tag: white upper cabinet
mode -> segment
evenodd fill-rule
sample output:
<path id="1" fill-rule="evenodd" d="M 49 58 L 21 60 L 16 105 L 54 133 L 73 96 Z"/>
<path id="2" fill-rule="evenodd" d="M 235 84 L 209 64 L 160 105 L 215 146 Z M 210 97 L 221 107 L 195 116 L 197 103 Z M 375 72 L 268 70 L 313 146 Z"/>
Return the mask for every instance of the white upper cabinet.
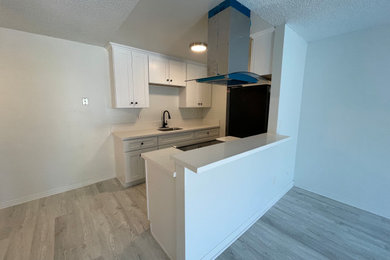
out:
<path id="1" fill-rule="evenodd" d="M 187 108 L 191 108 L 198 107 L 198 108 L 205 107 L 211 107 L 211 84 L 199 83 L 195 81 L 188 81 L 186 88 L 180 90 L 179 107 Z M 207 66 L 203 65 L 188 63 L 187 66 L 187 79 L 193 79 L 205 77 L 207 76 Z"/>
<path id="2" fill-rule="evenodd" d="M 148 77 L 149 79 L 148 70 L 148 58 L 147 54 L 140 52 L 132 51 L 132 69 L 133 91 L 133 95 L 134 107 L 142 108 L 149 107 L 149 88 Z"/>
<path id="3" fill-rule="evenodd" d="M 169 70 L 170 84 L 173 85 L 177 86 L 181 86 L 185 87 L 186 85 L 186 81 L 185 83 L 186 77 L 186 63 L 178 61 L 173 60 L 169 60 Z"/>
<path id="4" fill-rule="evenodd" d="M 272 62 L 273 52 L 274 36 L 274 32 L 273 28 L 268 30 L 267 30 L 256 33 L 250 36 L 252 37 L 251 54 L 250 71 L 258 74 L 259 75 L 267 75 L 272 74 Z"/>
<path id="5" fill-rule="evenodd" d="M 113 91 L 113 108 L 144 108 L 149 106 L 149 92 L 148 77 L 149 79 L 148 71 L 148 55 L 145 53 L 125 47 L 111 44 L 109 49 L 110 57 L 111 79 Z"/>
<path id="6" fill-rule="evenodd" d="M 169 84 L 170 79 L 169 78 L 169 60 L 163 57 L 153 55 L 149 55 L 149 82 L 152 83 L 157 84 L 161 84 L 166 85 L 164 84 Z"/>
<path id="7" fill-rule="evenodd" d="M 186 87 L 186 63 L 161 56 L 150 54 L 149 57 L 149 83 L 151 84 L 166 85 L 179 86 Z"/>

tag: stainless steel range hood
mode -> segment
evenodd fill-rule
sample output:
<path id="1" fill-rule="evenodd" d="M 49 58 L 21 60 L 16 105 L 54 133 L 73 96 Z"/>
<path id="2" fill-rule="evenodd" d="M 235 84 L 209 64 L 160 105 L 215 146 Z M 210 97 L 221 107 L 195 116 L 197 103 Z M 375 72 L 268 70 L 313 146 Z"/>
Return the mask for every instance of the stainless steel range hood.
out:
<path id="1" fill-rule="evenodd" d="M 261 77 L 254 73 L 248 72 L 250 40 L 250 10 L 235 0 L 226 0 L 208 12 L 208 57 L 207 61 L 208 69 L 208 77 L 204 78 L 196 79 L 196 82 L 229 85 L 237 85 L 257 83 Z"/>

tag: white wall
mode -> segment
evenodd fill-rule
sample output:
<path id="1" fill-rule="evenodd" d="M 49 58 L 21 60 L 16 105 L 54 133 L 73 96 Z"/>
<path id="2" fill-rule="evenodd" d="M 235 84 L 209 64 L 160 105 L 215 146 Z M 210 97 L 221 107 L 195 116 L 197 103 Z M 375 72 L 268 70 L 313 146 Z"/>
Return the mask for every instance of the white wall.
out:
<path id="1" fill-rule="evenodd" d="M 223 85 L 213 85 L 212 88 L 212 107 L 207 109 L 204 109 L 204 120 L 205 122 L 210 121 L 208 122 L 218 121 L 220 126 L 220 136 L 225 136 L 226 130 L 226 121 L 227 91 L 227 87 Z"/>
<path id="2" fill-rule="evenodd" d="M 237 161 L 215 168 L 203 173 L 196 174 L 180 166 L 175 167 L 178 173 L 176 181 L 177 211 L 177 234 L 179 238 L 177 242 L 177 253 L 178 259 L 195 259 L 211 259 L 222 251 L 278 200 L 292 187 L 294 178 L 295 162 L 304 74 L 306 60 L 307 42 L 287 26 L 283 25 L 276 28 L 273 61 L 273 80 L 271 88 L 272 100 L 270 106 L 273 112 L 270 116 L 271 123 L 269 132 L 290 136 L 290 140 L 276 146 L 243 158 Z M 207 214 L 199 215 L 199 212 L 207 212 Z"/>
<path id="3" fill-rule="evenodd" d="M 272 78 L 269 123 L 268 132 L 273 133 L 290 136 L 292 138 L 288 148 L 290 156 L 283 162 L 289 165 L 287 175 L 294 176 L 297 141 L 300 116 L 300 111 L 303 85 L 304 73 L 306 58 L 307 42 L 285 24 L 276 28 L 275 33 L 275 41 L 273 57 L 273 74 Z"/>
<path id="4" fill-rule="evenodd" d="M 390 26 L 383 26 L 330 38 L 315 42 L 309 43 L 305 75 L 298 145 L 295 182 L 297 186 L 368 211 L 390 218 L 390 89 L 389 85 L 390 65 Z"/>
<path id="5" fill-rule="evenodd" d="M 195 173 L 188 169 L 176 164 L 177 175 L 176 180 L 176 208 L 177 252 L 176 259 L 187 259 L 191 260 L 206 259 L 213 259 L 221 253 L 254 223 L 286 193 L 293 185 L 293 177 L 285 175 L 289 166 L 283 163 L 289 156 L 288 152 L 291 140 L 279 143 L 274 146 L 200 173 Z"/>
<path id="6" fill-rule="evenodd" d="M 0 28 L 0 207 L 8 206 L 96 181 L 114 176 L 114 155 L 110 129 L 113 124 L 127 124 L 133 128 L 138 128 L 154 126 L 160 119 L 161 110 L 168 108 L 172 113 L 173 118 L 180 123 L 200 121 L 203 115 L 201 110 L 187 109 L 182 111 L 178 109 L 178 89 L 151 87 L 150 109 L 111 109 L 108 62 L 107 52 L 104 48 L 17 31 Z M 86 107 L 81 105 L 81 97 L 89 97 L 90 105 Z"/>

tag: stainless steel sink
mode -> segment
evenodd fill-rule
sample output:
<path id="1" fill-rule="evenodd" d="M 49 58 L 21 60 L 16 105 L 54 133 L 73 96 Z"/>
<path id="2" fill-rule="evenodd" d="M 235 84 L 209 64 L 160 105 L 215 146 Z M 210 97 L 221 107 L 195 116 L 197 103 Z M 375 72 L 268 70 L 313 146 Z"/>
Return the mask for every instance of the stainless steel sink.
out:
<path id="1" fill-rule="evenodd" d="M 175 127 L 166 127 L 164 128 L 158 128 L 159 131 L 171 131 L 180 130 L 183 128 Z"/>

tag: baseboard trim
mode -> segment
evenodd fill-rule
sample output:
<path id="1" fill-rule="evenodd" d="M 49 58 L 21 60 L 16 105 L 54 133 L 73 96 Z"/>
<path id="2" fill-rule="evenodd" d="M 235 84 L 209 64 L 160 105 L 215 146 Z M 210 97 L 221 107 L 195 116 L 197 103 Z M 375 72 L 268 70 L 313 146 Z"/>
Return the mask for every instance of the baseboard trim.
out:
<path id="1" fill-rule="evenodd" d="M 206 255 L 201 259 L 215 259 L 240 237 L 244 233 L 256 222 L 274 205 L 294 186 L 294 182 L 291 182 L 287 185 L 276 194 L 273 199 L 268 202 L 266 206 L 257 212 L 246 221 L 226 238 L 222 242 Z"/>
<path id="2" fill-rule="evenodd" d="M 297 187 L 304 190 L 334 201 L 338 202 L 357 209 L 365 211 L 370 213 L 390 220 L 390 215 L 387 215 L 382 212 L 368 208 L 362 206 L 352 202 L 349 200 L 341 199 L 340 196 L 334 194 L 326 190 L 318 189 L 311 189 L 313 188 L 308 186 L 302 185 L 294 185 Z"/>
<path id="3" fill-rule="evenodd" d="M 150 222 L 150 231 L 153 237 L 157 242 L 164 252 L 165 252 L 169 259 L 174 260 L 176 259 L 170 255 L 163 245 L 159 240 L 157 236 L 156 237 L 154 233 L 153 232 L 152 225 Z"/>
<path id="4" fill-rule="evenodd" d="M 133 181 L 128 183 L 123 183 L 122 180 L 121 180 L 118 178 L 119 181 L 124 188 L 128 188 L 142 183 L 145 183 L 146 179 L 147 178 L 142 178 L 138 180 Z"/>
<path id="5" fill-rule="evenodd" d="M 30 195 L 24 196 L 20 198 L 7 201 L 3 202 L 0 202 L 0 209 L 1 209 L 17 205 L 38 199 L 54 195 L 75 189 L 87 186 L 96 183 L 110 179 L 115 178 L 115 175 L 111 175 L 109 176 L 105 176 L 97 178 L 88 179 L 88 180 L 82 182 L 64 186 L 51 189 L 47 191 L 36 193 Z"/>

